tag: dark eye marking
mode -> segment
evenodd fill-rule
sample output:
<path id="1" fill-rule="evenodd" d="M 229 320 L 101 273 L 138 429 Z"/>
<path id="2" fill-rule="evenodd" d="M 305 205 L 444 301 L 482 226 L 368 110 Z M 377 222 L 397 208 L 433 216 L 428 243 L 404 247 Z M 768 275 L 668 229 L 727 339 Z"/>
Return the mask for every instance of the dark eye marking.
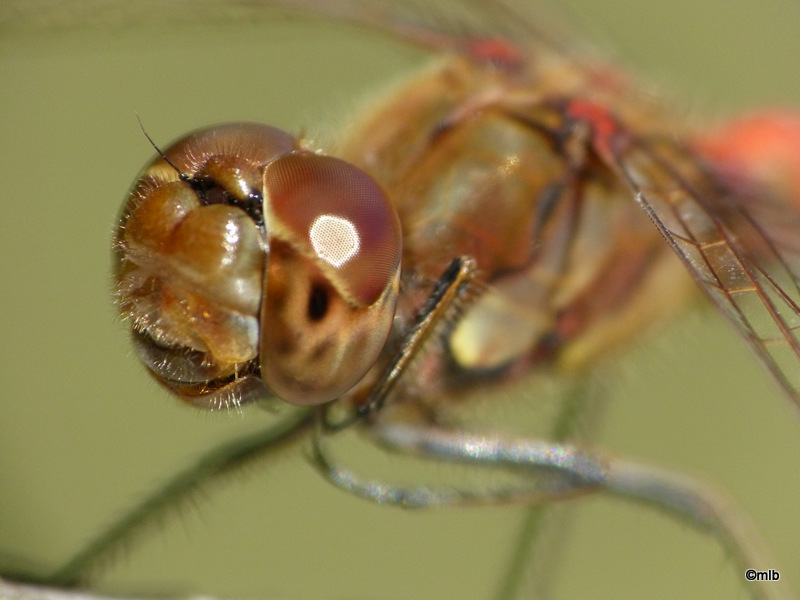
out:
<path id="1" fill-rule="evenodd" d="M 310 321 L 317 322 L 323 319 L 328 312 L 329 304 L 329 291 L 321 285 L 314 283 L 310 292 L 307 310 L 307 314 Z"/>

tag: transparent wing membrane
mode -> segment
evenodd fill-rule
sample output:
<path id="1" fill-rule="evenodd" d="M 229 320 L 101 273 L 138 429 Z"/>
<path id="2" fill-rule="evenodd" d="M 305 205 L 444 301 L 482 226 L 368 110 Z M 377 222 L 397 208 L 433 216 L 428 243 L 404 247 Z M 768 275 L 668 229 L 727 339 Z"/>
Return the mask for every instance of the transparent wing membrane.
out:
<path id="1" fill-rule="evenodd" d="M 760 218 L 767 222 L 780 213 L 784 232 L 800 231 L 800 219 L 787 203 L 772 197 L 766 188 L 761 196 L 739 195 L 715 181 L 707 169 L 672 142 L 659 145 L 635 145 L 616 155 L 617 167 L 631 185 L 637 200 L 692 273 L 700 286 L 750 344 L 797 406 L 800 401 L 800 340 L 797 335 L 800 324 L 800 290 L 796 273 L 797 257 L 795 250 L 774 234 L 770 236 Z"/>

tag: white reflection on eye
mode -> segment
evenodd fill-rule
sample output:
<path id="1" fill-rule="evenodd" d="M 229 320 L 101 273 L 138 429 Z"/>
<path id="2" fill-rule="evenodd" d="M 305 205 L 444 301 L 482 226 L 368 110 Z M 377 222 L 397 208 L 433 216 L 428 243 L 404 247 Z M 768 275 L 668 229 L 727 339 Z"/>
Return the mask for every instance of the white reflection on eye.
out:
<path id="1" fill-rule="evenodd" d="M 360 241 L 358 233 L 352 222 L 342 217 L 331 215 L 321 215 L 315 219 L 309 230 L 309 237 L 313 247 L 319 257 L 338 268 L 350 259 L 359 251 Z"/>

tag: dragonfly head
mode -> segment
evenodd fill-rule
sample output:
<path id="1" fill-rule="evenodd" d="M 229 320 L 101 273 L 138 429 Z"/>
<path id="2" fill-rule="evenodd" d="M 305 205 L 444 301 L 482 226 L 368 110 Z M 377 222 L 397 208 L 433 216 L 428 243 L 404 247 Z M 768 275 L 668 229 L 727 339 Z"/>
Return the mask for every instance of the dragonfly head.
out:
<path id="1" fill-rule="evenodd" d="M 271 395 L 294 405 L 316 405 L 338 398 L 362 379 L 379 356 L 391 328 L 397 299 L 402 241 L 398 215 L 380 187 L 365 173 L 343 161 L 306 150 L 289 134 L 270 126 L 242 123 L 212 127 L 186 136 L 162 152 L 143 171 L 127 197 L 115 238 L 115 289 L 121 314 L 131 324 L 139 357 L 159 382 L 195 405 L 217 407 L 224 396 L 239 403 Z"/>

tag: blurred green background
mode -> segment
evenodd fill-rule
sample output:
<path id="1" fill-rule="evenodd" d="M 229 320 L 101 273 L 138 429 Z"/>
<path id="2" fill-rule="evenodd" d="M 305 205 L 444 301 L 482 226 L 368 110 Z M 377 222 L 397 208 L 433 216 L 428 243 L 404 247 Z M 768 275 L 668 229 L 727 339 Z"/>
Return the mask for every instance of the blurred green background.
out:
<path id="1" fill-rule="evenodd" d="M 139 16 L 107 19 L 126 3 L 115 0 L 91 4 L 47 2 L 24 3 L 45 29 L 16 13 L 14 2 L 0 6 L 0 495 L 0 565 L 23 560 L 46 569 L 58 565 L 94 533 L 206 447 L 263 425 L 263 412 L 211 416 L 183 408 L 149 380 L 135 360 L 109 301 L 109 236 L 124 192 L 152 152 L 136 121 L 137 113 L 156 142 L 164 143 L 193 128 L 228 120 L 263 120 L 327 143 L 341 120 L 367 95 L 425 62 L 420 53 L 357 30 L 273 16 L 254 22 L 222 22 L 218 10 L 202 8 L 184 19 L 147 23 L 143 17 L 155 3 L 130 3 Z M 217 595 L 229 598 L 313 600 L 413 598 L 487 600 L 497 588 L 524 513 L 519 507 L 410 513 L 368 504 L 333 489 L 312 470 L 301 451 L 290 454 L 210 491 L 177 517 L 168 520 L 99 578 L 103 591 Z M 609 450 L 698 475 L 724 487 L 751 514 L 778 556 L 782 573 L 800 592 L 800 431 L 797 418 L 747 350 L 712 310 L 700 308 L 601 372 L 609 400 L 598 445 Z M 786 0 L 678 0 L 668 3 L 610 0 L 559 3 L 563 19 L 642 76 L 687 115 L 717 117 L 761 105 L 800 106 L 800 5 Z M 603 497 L 575 503 L 553 596 L 557 598 L 744 598 L 744 581 L 712 539 L 655 512 Z M 520 418 L 536 420 L 537 390 L 529 390 Z M 57 10 L 73 24 L 62 29 L 47 19 Z"/>

